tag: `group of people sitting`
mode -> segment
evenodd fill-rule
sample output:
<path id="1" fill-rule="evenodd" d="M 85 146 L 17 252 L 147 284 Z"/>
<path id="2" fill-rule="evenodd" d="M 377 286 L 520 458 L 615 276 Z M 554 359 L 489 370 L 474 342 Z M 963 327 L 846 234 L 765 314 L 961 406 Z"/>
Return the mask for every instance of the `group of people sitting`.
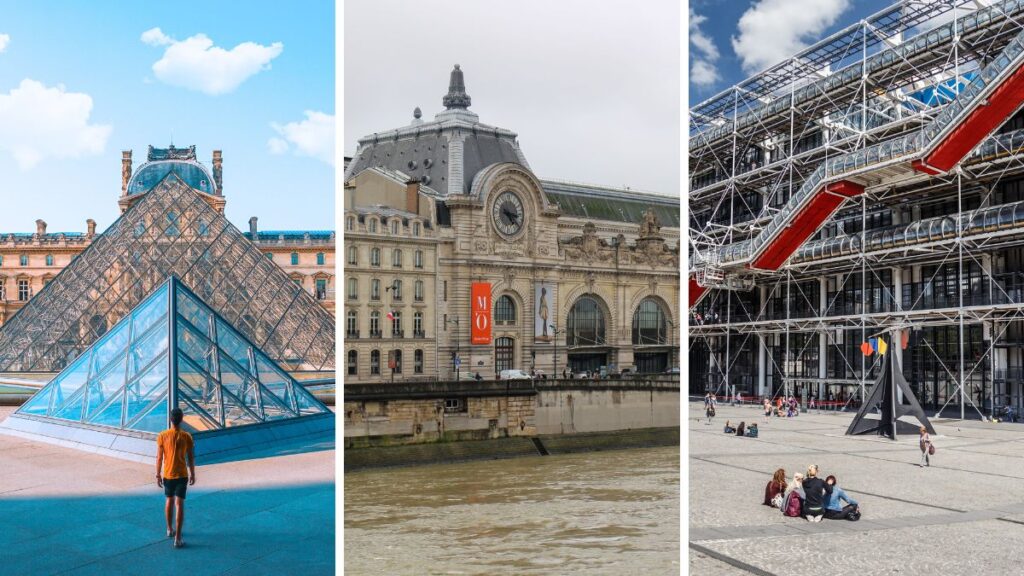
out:
<path id="1" fill-rule="evenodd" d="M 800 517 L 812 522 L 818 522 L 823 518 L 834 519 L 859 520 L 861 514 L 858 503 L 846 494 L 844 490 L 837 485 L 837 478 L 830 474 L 824 481 L 819 478 L 817 465 L 812 464 L 808 467 L 806 475 L 795 473 L 791 481 L 787 484 L 785 470 L 780 468 L 774 474 L 765 489 L 764 505 L 780 509 L 785 516 Z"/>
<path id="2" fill-rule="evenodd" d="M 724 433 L 729 434 L 734 434 L 741 437 L 746 436 L 746 437 L 757 438 L 758 436 L 758 428 L 756 423 L 751 423 L 748 428 L 745 422 L 741 421 L 737 427 L 732 427 L 730 421 L 727 420 L 724 428 Z"/>

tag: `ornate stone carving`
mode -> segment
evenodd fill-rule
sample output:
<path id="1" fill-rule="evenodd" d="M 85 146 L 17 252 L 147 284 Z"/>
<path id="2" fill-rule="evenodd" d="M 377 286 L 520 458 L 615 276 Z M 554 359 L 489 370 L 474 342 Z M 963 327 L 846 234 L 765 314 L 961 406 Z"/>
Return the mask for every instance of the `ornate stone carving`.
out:
<path id="1" fill-rule="evenodd" d="M 658 282 L 656 278 L 655 277 L 651 277 L 648 281 L 648 286 L 650 290 L 651 293 L 654 294 L 657 292 Z"/>
<path id="2" fill-rule="evenodd" d="M 607 241 L 598 237 L 596 231 L 596 226 L 591 222 L 587 222 L 584 226 L 582 235 L 565 241 L 565 253 L 568 258 L 574 260 L 581 260 L 590 263 L 597 261 L 605 262 L 611 260 L 614 254 Z"/>
<path id="3" fill-rule="evenodd" d="M 594 272 L 590 271 L 586 273 L 585 280 L 586 285 L 589 293 L 595 293 L 596 277 Z"/>
<path id="4" fill-rule="evenodd" d="M 660 266 L 673 266 L 678 267 L 679 259 L 678 252 L 666 246 L 665 240 L 660 233 L 661 224 L 652 210 L 648 209 L 644 214 L 640 227 L 638 240 L 632 250 L 631 259 L 633 263 L 642 264 L 649 264 L 652 268 Z"/>
<path id="5" fill-rule="evenodd" d="M 515 271 L 511 268 L 506 268 L 503 273 L 503 278 L 506 286 L 511 286 L 515 278 Z"/>

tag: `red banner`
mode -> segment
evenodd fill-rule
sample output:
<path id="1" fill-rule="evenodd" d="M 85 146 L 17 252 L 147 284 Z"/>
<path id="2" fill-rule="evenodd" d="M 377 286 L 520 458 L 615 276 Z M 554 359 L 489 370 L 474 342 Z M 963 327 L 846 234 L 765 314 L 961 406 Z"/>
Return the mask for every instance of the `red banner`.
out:
<path id="1" fill-rule="evenodd" d="M 491 285 L 487 283 L 471 283 L 471 344 L 491 344 Z"/>

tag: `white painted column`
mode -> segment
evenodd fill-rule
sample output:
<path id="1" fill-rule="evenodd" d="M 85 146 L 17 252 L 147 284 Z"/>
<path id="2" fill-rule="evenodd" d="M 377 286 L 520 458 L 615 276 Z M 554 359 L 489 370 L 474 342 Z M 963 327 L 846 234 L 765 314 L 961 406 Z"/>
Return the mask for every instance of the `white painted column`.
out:
<path id="1" fill-rule="evenodd" d="M 823 399 L 824 395 L 825 385 L 824 380 L 827 376 L 827 366 L 826 362 L 827 352 L 827 330 L 823 329 L 819 334 L 819 369 L 818 377 L 823 380 L 818 383 L 816 395 L 818 404 Z M 827 277 L 821 277 L 819 280 L 819 315 L 825 315 L 828 304 L 827 285 Z"/>
<path id="2" fill-rule="evenodd" d="M 899 268 L 893 268 L 891 272 L 893 279 L 893 309 L 897 311 L 901 309 L 902 289 L 902 270 Z M 899 331 L 890 332 L 891 336 L 889 344 L 889 349 L 890 353 L 894 354 L 898 361 L 900 366 L 903 366 L 903 350 L 901 344 L 901 335 Z M 897 388 L 897 402 L 902 403 L 904 399 L 902 389 Z"/>

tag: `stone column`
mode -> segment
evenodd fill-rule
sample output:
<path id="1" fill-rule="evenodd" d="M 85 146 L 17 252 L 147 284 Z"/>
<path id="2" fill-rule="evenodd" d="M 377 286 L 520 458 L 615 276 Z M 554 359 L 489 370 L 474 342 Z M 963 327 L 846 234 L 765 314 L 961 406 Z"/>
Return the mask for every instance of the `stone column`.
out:
<path id="1" fill-rule="evenodd" d="M 212 161 L 214 182 L 216 195 L 221 196 L 223 195 L 222 179 L 222 150 L 214 150 L 212 153 Z"/>
<path id="2" fill-rule="evenodd" d="M 127 196 L 127 189 L 129 181 L 132 175 L 132 150 L 124 150 L 122 153 L 122 189 L 121 196 Z"/>

